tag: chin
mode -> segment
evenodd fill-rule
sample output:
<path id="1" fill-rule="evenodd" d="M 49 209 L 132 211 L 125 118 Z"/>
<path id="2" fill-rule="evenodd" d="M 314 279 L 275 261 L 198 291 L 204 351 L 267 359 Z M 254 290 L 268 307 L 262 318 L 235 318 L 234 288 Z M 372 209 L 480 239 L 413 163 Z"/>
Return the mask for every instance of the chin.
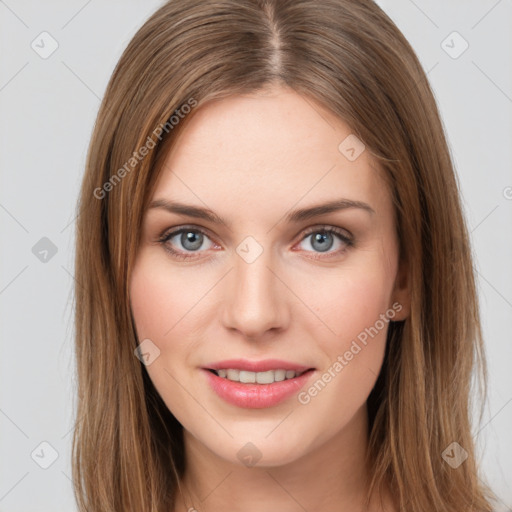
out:
<path id="1" fill-rule="evenodd" d="M 269 468 L 282 466 L 294 463 L 306 454 L 317 436 L 312 436 L 311 443 L 307 442 L 304 432 L 295 432 L 293 436 L 289 431 L 284 431 L 272 438 L 275 433 L 267 434 L 272 430 L 257 428 L 252 436 L 249 428 L 243 435 L 225 441 L 223 446 L 208 439 L 202 441 L 214 454 L 230 463 L 247 467 Z"/>

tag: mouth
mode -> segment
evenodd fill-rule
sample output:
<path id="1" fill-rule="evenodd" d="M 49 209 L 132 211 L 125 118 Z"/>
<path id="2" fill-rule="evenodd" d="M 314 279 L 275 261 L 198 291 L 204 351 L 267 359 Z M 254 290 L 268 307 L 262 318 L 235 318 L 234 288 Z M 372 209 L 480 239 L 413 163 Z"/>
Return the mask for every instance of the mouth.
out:
<path id="1" fill-rule="evenodd" d="M 202 369 L 212 390 L 221 398 L 231 404 L 241 408 L 262 408 L 273 407 L 290 398 L 300 390 L 312 377 L 316 368 L 280 359 L 269 359 L 257 361 L 245 359 L 230 359 L 205 365 Z"/>

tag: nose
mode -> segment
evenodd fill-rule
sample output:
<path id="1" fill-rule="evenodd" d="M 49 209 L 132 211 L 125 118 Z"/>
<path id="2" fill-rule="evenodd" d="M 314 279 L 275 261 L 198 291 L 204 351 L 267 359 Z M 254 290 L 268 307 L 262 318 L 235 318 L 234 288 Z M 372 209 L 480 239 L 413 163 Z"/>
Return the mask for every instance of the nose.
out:
<path id="1" fill-rule="evenodd" d="M 277 276 L 278 272 L 271 266 L 271 262 L 264 251 L 255 262 L 248 263 L 235 254 L 234 259 L 234 269 L 229 274 L 225 292 L 226 296 L 224 301 L 223 320 L 225 328 L 237 331 L 246 338 L 254 340 L 263 338 L 270 331 L 276 332 L 281 331 L 287 327 L 290 318 L 286 295 L 286 287 Z"/>

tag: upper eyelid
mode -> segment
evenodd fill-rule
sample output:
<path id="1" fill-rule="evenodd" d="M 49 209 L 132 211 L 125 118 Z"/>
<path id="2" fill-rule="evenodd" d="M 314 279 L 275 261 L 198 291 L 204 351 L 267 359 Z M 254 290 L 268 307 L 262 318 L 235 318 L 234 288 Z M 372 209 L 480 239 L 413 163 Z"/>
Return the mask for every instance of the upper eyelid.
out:
<path id="1" fill-rule="evenodd" d="M 212 238 L 207 229 L 196 226 L 191 226 L 185 225 L 174 228 L 166 229 L 158 239 L 163 240 L 168 239 L 186 230 L 193 231 L 197 231 L 204 234 L 210 238 Z"/>
<path id="2" fill-rule="evenodd" d="M 336 234 L 341 235 L 340 231 L 347 232 L 347 238 L 354 238 L 351 232 L 345 228 L 325 224 L 323 225 L 316 225 L 305 229 L 301 232 L 307 236 L 315 232 L 326 231 L 331 231 Z"/>

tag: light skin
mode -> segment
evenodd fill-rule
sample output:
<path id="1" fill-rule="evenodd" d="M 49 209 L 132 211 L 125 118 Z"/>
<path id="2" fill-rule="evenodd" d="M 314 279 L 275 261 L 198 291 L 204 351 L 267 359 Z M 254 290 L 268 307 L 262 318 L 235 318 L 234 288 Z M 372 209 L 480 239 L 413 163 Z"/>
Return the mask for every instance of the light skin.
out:
<path id="1" fill-rule="evenodd" d="M 276 358 L 316 368 L 302 391 L 307 391 L 349 349 L 357 336 L 391 310 L 395 322 L 409 315 L 409 299 L 404 266 L 399 263 L 399 250 L 391 194 L 367 149 L 351 162 L 337 147 L 351 132 L 350 127 L 314 101 L 283 87 L 273 86 L 265 91 L 207 103 L 194 114 L 169 154 L 152 196 L 157 205 L 144 214 L 142 237 L 130 284 L 130 300 L 139 340 L 150 339 L 161 353 L 146 369 L 166 405 L 183 426 L 187 468 L 182 484 L 184 499 L 179 499 L 173 512 L 226 510 L 252 512 L 275 509 L 284 512 L 321 510 L 325 512 L 361 511 L 370 472 L 364 461 L 368 443 L 366 401 L 382 366 L 388 321 L 361 349 L 306 405 L 298 400 L 298 393 L 271 408 L 246 409 L 227 403 L 209 387 L 203 368 L 216 361 L 239 358 L 257 361 Z M 300 221 L 288 221 L 287 216 L 293 211 L 341 199 L 362 203 Z M 226 224 L 170 212 L 161 205 L 166 200 L 208 209 L 224 219 Z M 262 250 L 250 264 L 236 250 L 249 235 Z M 237 455 L 250 441 L 260 457 L 255 466 L 246 466 Z M 368 511 L 396 510 L 387 492 L 383 504 L 375 496 Z M 161 237 L 184 226 L 192 230 L 190 242 L 179 233 L 162 242 Z M 166 246 L 191 258 L 181 260 L 166 251 Z M 345 239 L 324 231 L 330 228 L 338 229 Z"/>

